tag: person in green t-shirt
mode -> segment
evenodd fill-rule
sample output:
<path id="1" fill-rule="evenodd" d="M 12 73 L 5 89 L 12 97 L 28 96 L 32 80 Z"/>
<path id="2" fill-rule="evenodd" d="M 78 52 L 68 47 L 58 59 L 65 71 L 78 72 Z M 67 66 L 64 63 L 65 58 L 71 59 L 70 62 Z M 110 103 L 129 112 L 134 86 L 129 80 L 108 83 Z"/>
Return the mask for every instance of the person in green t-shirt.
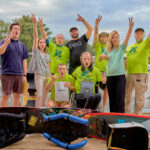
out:
<path id="1" fill-rule="evenodd" d="M 72 76 L 67 73 L 67 69 L 65 64 L 61 63 L 63 64 L 59 64 L 57 69 L 57 73 L 56 75 L 52 75 L 50 79 L 49 80 L 48 84 L 46 86 L 44 93 L 43 101 L 45 101 L 46 98 L 49 91 L 50 89 L 51 91 L 51 97 L 47 102 L 46 106 L 50 108 L 57 107 L 65 108 L 69 108 L 70 106 L 69 100 L 70 92 L 75 90 L 74 86 L 75 82 L 75 80 Z"/>
<path id="2" fill-rule="evenodd" d="M 100 85 L 101 89 L 104 90 L 103 97 L 103 112 L 106 105 L 108 98 L 108 93 L 106 83 L 106 68 L 107 60 L 103 59 L 105 60 L 99 61 L 100 54 L 101 55 L 103 53 L 106 47 L 106 45 L 108 38 L 108 33 L 106 32 L 100 32 L 102 33 L 98 34 L 98 26 L 102 18 L 103 17 L 99 15 L 96 19 L 95 21 L 94 36 L 94 40 L 93 44 L 94 42 L 95 54 L 95 67 L 96 67 L 100 70 L 102 78 L 102 81 Z"/>
<path id="3" fill-rule="evenodd" d="M 148 87 L 148 62 L 150 50 L 150 35 L 149 33 L 148 37 L 144 40 L 145 33 L 143 28 L 137 28 L 135 31 L 134 35 L 136 42 L 137 43 L 132 44 L 128 47 L 126 52 L 127 68 L 127 78 L 125 100 L 125 109 L 126 113 L 130 113 L 131 111 L 130 107 L 131 105 L 131 97 L 133 89 L 135 88 L 135 100 L 136 98 L 134 112 L 136 114 L 142 114 L 142 110 L 144 106 L 145 98 L 145 96 L 144 95 Z"/>
<path id="4" fill-rule="evenodd" d="M 56 44 L 55 44 L 51 41 L 48 39 L 47 34 L 44 29 L 43 26 L 42 20 L 40 17 L 39 22 L 40 28 L 42 35 L 46 41 L 48 51 L 51 61 L 51 71 L 53 74 L 57 73 L 57 68 L 58 64 L 63 63 L 64 63 L 66 66 L 68 61 L 69 62 L 70 53 L 69 49 L 65 46 L 63 45 L 64 43 L 64 36 L 62 34 L 58 34 L 56 37 Z"/>
<path id="5" fill-rule="evenodd" d="M 95 92 L 95 87 L 99 85 L 97 84 L 101 82 L 101 77 L 100 72 L 97 68 L 93 66 L 92 61 L 92 57 L 90 53 L 88 52 L 83 52 L 81 55 L 80 60 L 81 58 L 81 66 L 77 67 L 73 73 L 72 74 L 73 76 L 76 80 L 75 85 L 75 89 L 76 93 L 75 95 L 76 107 L 80 108 L 97 109 L 97 108 L 99 104 L 101 99 L 101 95 L 100 94 Z"/>
<path id="6" fill-rule="evenodd" d="M 108 39 L 107 48 L 100 57 L 100 60 L 105 59 L 109 60 L 108 61 L 106 69 L 107 83 L 108 92 L 109 96 L 109 100 L 110 112 L 117 112 L 124 113 L 125 111 L 125 104 L 124 100 L 125 96 L 125 86 L 126 82 L 125 75 L 124 54 L 124 52 L 128 43 L 132 30 L 134 24 L 133 22 L 133 18 L 129 18 L 129 28 L 126 36 L 124 41 L 120 46 L 120 40 L 119 33 L 116 31 L 112 31 L 109 35 Z"/>

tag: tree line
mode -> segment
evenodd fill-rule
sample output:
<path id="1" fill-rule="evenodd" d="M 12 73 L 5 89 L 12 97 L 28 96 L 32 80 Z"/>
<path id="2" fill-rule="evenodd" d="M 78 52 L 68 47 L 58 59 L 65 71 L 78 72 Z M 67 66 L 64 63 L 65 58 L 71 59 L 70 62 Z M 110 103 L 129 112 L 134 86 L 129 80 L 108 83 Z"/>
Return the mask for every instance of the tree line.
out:
<path id="1" fill-rule="evenodd" d="M 29 15 L 23 15 L 23 16 L 19 18 L 15 18 L 11 21 L 14 22 L 19 22 L 21 26 L 21 33 L 19 39 L 20 41 L 24 43 L 26 47 L 29 52 L 32 52 L 33 38 L 33 24 L 31 18 L 31 16 Z M 11 23 L 10 22 L 6 22 L 1 19 L 0 20 L 0 40 L 2 40 L 5 36 L 6 32 L 10 33 L 9 32 L 9 28 Z M 55 43 L 55 37 L 52 37 L 51 34 L 53 33 L 50 29 L 46 24 L 43 24 L 43 26 L 48 36 L 52 41 L 53 42 Z M 87 50 L 88 49 L 92 54 L 93 56 L 94 54 L 94 49 L 92 45 L 88 44 Z M 39 37 L 41 37 L 40 30 L 39 26 L 37 26 L 37 30 L 38 30 Z M 64 44 L 65 45 L 69 40 L 67 39 L 65 39 Z"/>

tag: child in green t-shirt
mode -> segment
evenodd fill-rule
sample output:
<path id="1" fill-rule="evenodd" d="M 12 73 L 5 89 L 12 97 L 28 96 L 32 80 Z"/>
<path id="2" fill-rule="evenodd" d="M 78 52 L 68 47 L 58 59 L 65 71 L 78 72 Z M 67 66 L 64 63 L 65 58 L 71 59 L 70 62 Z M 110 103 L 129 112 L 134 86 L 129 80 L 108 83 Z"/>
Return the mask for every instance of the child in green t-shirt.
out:
<path id="1" fill-rule="evenodd" d="M 48 101 L 46 105 L 46 106 L 51 108 L 56 107 L 66 108 L 70 107 L 69 98 L 70 92 L 75 90 L 74 85 L 75 81 L 73 77 L 70 75 L 65 72 L 67 72 L 66 65 L 64 64 L 59 64 L 57 70 L 58 73 L 56 75 L 52 75 L 46 87 L 44 92 L 44 96 L 43 100 L 45 101 L 44 99 L 46 98 L 47 94 L 49 91 L 50 89 L 51 91 L 51 97 Z"/>
<path id="2" fill-rule="evenodd" d="M 100 54 L 101 55 L 103 53 L 106 47 L 107 42 L 108 38 L 108 33 L 106 32 L 100 32 L 102 33 L 98 34 L 98 26 L 102 18 L 103 17 L 99 15 L 96 19 L 95 21 L 94 36 L 94 42 L 93 40 L 95 51 L 95 67 L 96 67 L 100 70 L 102 78 L 102 82 L 100 83 L 100 87 L 103 91 L 104 89 L 103 96 L 103 112 L 106 105 L 108 98 L 108 94 L 106 82 L 107 78 L 106 80 L 106 70 L 107 60 L 103 59 L 105 60 L 99 61 Z"/>

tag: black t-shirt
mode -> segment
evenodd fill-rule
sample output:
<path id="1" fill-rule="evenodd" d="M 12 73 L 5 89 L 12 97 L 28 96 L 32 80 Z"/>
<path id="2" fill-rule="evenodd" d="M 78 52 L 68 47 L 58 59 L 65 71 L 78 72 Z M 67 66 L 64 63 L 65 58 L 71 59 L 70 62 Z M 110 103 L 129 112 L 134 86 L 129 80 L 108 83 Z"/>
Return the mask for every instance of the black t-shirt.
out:
<path id="1" fill-rule="evenodd" d="M 68 47 L 70 51 L 70 57 L 69 70 L 70 75 L 76 68 L 77 67 L 81 65 L 80 60 L 81 53 L 85 52 L 87 49 L 87 45 L 88 39 L 87 39 L 85 34 L 82 36 L 77 40 L 73 40 L 69 41 L 66 45 Z"/>

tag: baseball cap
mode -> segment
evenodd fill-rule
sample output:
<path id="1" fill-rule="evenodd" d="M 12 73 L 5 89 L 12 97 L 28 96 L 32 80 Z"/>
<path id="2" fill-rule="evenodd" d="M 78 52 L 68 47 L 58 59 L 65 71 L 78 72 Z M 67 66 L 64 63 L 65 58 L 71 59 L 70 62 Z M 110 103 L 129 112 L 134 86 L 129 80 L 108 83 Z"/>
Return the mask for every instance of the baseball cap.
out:
<path id="1" fill-rule="evenodd" d="M 78 30 L 78 28 L 76 27 L 72 27 L 71 29 L 70 27 L 70 32 L 73 30 Z"/>
<path id="2" fill-rule="evenodd" d="M 135 30 L 135 34 L 137 31 L 141 31 L 144 32 L 144 29 L 142 28 L 138 28 L 136 29 Z"/>

